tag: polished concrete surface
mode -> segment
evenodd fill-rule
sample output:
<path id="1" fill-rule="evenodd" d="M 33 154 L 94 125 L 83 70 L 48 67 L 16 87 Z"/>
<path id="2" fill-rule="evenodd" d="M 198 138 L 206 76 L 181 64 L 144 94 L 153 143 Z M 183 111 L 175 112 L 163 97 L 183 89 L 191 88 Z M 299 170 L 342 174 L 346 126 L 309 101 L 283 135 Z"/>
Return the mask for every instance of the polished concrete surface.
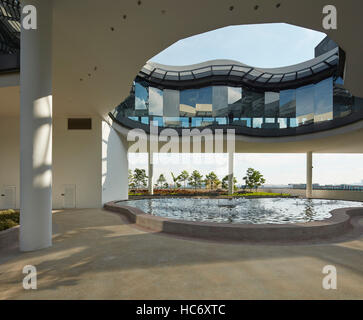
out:
<path id="1" fill-rule="evenodd" d="M 337 243 L 294 245 L 259 245 L 239 243 L 223 243 L 177 238 L 138 229 L 122 220 L 118 214 L 96 209 L 85 209 L 59 212 L 54 214 L 54 226 L 53 247 L 36 252 L 20 253 L 16 244 L 0 249 L 0 299 L 363 299 L 363 236 Z M 22 286 L 23 276 L 22 270 L 25 265 L 35 265 L 38 272 L 38 290 L 24 290 Z M 334 265 L 337 269 L 337 290 L 325 290 L 322 286 L 323 275 L 322 270 L 325 265 Z M 357 222 L 363 226 L 363 217 Z"/>

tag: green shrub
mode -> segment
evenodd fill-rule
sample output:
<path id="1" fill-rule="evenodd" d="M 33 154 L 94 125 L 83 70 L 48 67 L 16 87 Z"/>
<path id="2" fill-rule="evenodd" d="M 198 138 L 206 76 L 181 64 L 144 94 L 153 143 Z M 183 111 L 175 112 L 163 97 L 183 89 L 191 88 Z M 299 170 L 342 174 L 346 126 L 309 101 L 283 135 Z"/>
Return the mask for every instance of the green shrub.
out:
<path id="1" fill-rule="evenodd" d="M 1 231 L 14 227 L 18 225 L 20 220 L 20 213 L 13 210 L 9 209 L 11 210 L 8 210 L 0 211 L 0 231 Z"/>
<path id="2" fill-rule="evenodd" d="M 265 197 L 289 197 L 292 195 L 288 194 L 273 193 L 263 192 L 252 192 L 250 193 L 236 193 L 232 195 L 235 196 L 239 196 L 248 197 L 252 196 Z"/>

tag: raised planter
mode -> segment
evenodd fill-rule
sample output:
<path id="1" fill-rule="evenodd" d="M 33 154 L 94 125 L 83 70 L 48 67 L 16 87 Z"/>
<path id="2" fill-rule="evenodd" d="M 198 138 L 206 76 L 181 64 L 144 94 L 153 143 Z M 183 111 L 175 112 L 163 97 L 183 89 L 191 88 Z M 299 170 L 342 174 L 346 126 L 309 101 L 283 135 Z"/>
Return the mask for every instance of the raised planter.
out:
<path id="1" fill-rule="evenodd" d="M 124 205 L 120 202 L 110 202 L 104 205 L 107 210 L 123 214 L 130 222 L 147 229 L 157 232 L 162 232 L 182 236 L 214 240 L 248 241 L 259 242 L 291 242 L 295 241 L 324 239 L 339 236 L 349 231 L 352 227 L 350 221 L 352 217 L 363 214 L 363 208 L 352 208 L 336 209 L 331 212 L 332 216 L 326 220 L 313 222 L 290 224 L 230 224 L 203 222 L 196 222 L 180 220 L 173 220 L 147 214 L 136 208 Z"/>
<path id="2" fill-rule="evenodd" d="M 16 226 L 9 229 L 2 231 L 0 231 L 0 249 L 2 248 L 6 248 L 13 244 L 18 242 L 19 234 L 19 230 L 20 226 Z"/>

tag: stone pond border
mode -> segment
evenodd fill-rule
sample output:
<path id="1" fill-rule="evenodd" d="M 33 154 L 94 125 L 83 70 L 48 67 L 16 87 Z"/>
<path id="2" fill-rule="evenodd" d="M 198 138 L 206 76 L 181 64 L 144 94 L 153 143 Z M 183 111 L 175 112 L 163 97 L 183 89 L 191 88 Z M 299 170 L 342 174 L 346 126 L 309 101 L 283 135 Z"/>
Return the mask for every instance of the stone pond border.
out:
<path id="1" fill-rule="evenodd" d="M 343 235 L 352 229 L 351 219 L 361 214 L 363 218 L 363 208 L 348 208 L 336 209 L 331 211 L 332 217 L 324 220 L 304 223 L 286 224 L 231 224 L 204 222 L 198 222 L 170 219 L 160 217 L 147 214 L 138 208 L 122 205 L 122 201 L 118 202 L 115 201 L 104 204 L 106 210 L 119 213 L 126 217 L 128 221 L 148 230 L 181 236 L 210 240 L 239 241 L 268 242 L 287 242 L 324 239 L 331 238 Z"/>

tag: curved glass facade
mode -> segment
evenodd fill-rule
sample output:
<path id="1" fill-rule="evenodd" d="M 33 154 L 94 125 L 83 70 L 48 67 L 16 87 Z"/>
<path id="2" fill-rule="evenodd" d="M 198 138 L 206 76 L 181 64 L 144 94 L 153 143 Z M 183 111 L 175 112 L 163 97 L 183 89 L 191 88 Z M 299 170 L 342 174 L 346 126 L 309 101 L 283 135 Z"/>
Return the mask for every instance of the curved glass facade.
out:
<path id="1" fill-rule="evenodd" d="M 315 84 L 304 85 L 295 89 L 288 89 L 275 92 L 269 91 L 262 92 L 245 87 L 234 87 L 222 85 L 218 85 L 182 90 L 156 88 L 144 80 L 135 80 L 129 97 L 116 108 L 113 115 L 116 120 L 124 124 L 126 118 L 129 125 L 134 123 L 136 128 L 138 122 L 147 126 L 152 120 L 157 122 L 160 127 L 184 128 L 214 126 L 233 126 L 257 129 L 286 129 L 328 122 L 335 119 L 349 116 L 356 112 L 361 112 L 363 108 L 362 99 L 353 97 L 348 91 L 343 88 L 341 78 L 336 79 L 329 77 Z"/>

